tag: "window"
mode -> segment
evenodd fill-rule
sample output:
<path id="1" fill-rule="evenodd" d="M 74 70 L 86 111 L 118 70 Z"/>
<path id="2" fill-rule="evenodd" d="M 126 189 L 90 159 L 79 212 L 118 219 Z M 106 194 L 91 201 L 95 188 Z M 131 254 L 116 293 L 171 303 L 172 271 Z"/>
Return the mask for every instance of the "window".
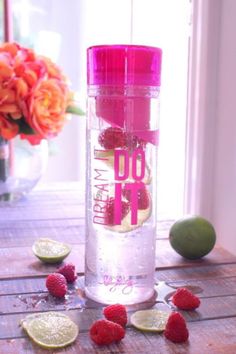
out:
<path id="1" fill-rule="evenodd" d="M 97 44 L 107 44 L 130 43 L 157 46 L 163 48 L 163 62 L 161 96 L 161 109 L 159 166 L 159 215 L 170 217 L 176 217 L 182 213 L 183 207 L 184 183 L 186 116 L 187 93 L 188 51 L 189 19 L 189 0 L 91 0 L 12 0 L 12 5 L 15 22 L 15 39 L 26 45 L 32 46 L 40 53 L 49 55 L 58 62 L 71 79 L 72 88 L 77 91 L 82 106 L 85 110 L 86 86 L 86 47 Z M 52 154 L 47 174 L 43 181 L 79 180 L 84 182 L 84 172 L 85 158 L 84 154 L 85 138 L 85 117 L 75 117 L 66 127 L 60 136 L 52 143 L 51 150 L 59 149 L 58 153 Z"/>
<path id="2" fill-rule="evenodd" d="M 187 95 L 188 49 L 190 4 L 188 0 L 145 0 L 135 0 L 131 1 L 123 0 L 118 1 L 102 0 L 81 1 L 81 10 L 83 14 L 83 31 L 84 35 L 81 39 L 84 53 L 87 47 L 98 44 L 131 43 L 157 46 L 163 49 L 162 83 L 161 92 L 161 110 L 159 164 L 159 189 L 158 204 L 161 217 L 177 217 L 183 213 L 185 154 L 185 138 Z M 84 83 L 86 79 L 86 66 L 81 73 Z M 81 61 L 86 63 L 85 58 Z"/>

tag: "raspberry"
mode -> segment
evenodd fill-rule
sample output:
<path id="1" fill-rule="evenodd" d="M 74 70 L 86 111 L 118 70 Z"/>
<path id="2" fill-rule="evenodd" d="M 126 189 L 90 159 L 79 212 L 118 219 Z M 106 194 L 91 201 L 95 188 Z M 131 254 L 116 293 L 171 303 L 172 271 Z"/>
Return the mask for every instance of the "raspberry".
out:
<path id="1" fill-rule="evenodd" d="M 98 138 L 99 144 L 106 149 L 112 149 L 126 147 L 127 143 L 126 134 L 122 129 L 114 127 L 109 127 L 101 132 Z"/>
<path id="2" fill-rule="evenodd" d="M 132 148 L 133 149 L 137 148 L 144 149 L 145 149 L 146 145 L 146 142 L 140 138 L 139 138 L 136 136 L 129 133 L 127 135 L 127 146 Z"/>
<path id="3" fill-rule="evenodd" d="M 102 319 L 93 323 L 90 329 L 89 334 L 90 332 L 90 337 L 96 344 L 101 345 L 108 345 L 114 342 L 120 341 L 120 340 L 124 338 L 125 334 L 125 331 L 123 327 L 116 323 L 106 320 Z"/>
<path id="4" fill-rule="evenodd" d="M 59 297 L 64 297 L 67 291 L 67 284 L 66 279 L 62 274 L 56 273 L 51 273 L 53 274 L 49 274 L 46 280 L 46 286 L 50 294 L 56 297 L 61 298 Z"/>
<path id="5" fill-rule="evenodd" d="M 140 138 L 130 133 L 128 133 L 124 132 L 121 128 L 115 127 L 109 127 L 101 132 L 98 138 L 99 144 L 106 149 L 125 148 L 131 148 L 129 149 L 133 150 L 136 148 L 144 149 L 146 146 L 146 142 Z"/>
<path id="6" fill-rule="evenodd" d="M 114 225 L 115 207 L 114 203 L 114 199 L 112 196 L 108 201 L 106 205 L 105 218 L 105 224 L 110 226 Z M 121 219 L 122 219 L 128 214 L 130 207 L 129 208 L 129 203 L 125 201 L 121 201 Z"/>
<path id="7" fill-rule="evenodd" d="M 174 294 L 171 299 L 173 304 L 180 309 L 185 310 L 193 310 L 199 307 L 200 303 L 200 299 L 187 289 L 185 288 L 179 288 Z"/>
<path id="8" fill-rule="evenodd" d="M 150 195 L 147 189 L 144 184 L 143 188 L 139 189 L 137 195 L 138 193 L 138 209 L 140 210 L 144 210 L 148 208 L 150 204 Z M 131 200 L 131 191 L 126 189 L 123 189 L 123 194 L 125 198 L 129 201 Z"/>
<path id="9" fill-rule="evenodd" d="M 181 314 L 177 312 L 172 312 L 169 317 L 166 326 L 164 333 L 165 337 L 171 341 L 176 343 L 180 343 L 184 342 L 188 340 L 189 334 L 188 329 L 187 329 L 185 320 Z"/>
<path id="10" fill-rule="evenodd" d="M 103 313 L 107 320 L 117 323 L 122 326 L 125 327 L 127 323 L 127 312 L 125 306 L 120 304 L 113 304 L 115 305 L 111 305 L 104 308 Z"/>
<path id="11" fill-rule="evenodd" d="M 63 274 L 66 279 L 68 283 L 73 283 L 77 278 L 77 274 L 75 269 L 75 265 L 71 263 L 69 263 L 62 266 L 58 269 L 58 273 Z"/>

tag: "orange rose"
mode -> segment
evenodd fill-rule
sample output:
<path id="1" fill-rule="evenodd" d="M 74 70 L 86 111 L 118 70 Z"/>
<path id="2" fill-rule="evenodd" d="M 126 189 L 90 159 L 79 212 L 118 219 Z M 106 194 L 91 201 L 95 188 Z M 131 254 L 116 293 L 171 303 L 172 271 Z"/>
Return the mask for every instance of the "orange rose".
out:
<path id="1" fill-rule="evenodd" d="M 20 47 L 18 44 L 14 43 L 11 43 L 8 42 L 1 44 L 0 49 L 0 54 L 7 55 L 8 55 L 8 58 L 10 58 L 12 62 L 13 60 L 16 56 Z"/>
<path id="2" fill-rule="evenodd" d="M 13 66 L 12 68 L 11 62 L 11 58 L 9 54 L 7 53 L 1 53 L 0 51 L 0 81 L 1 83 L 10 80 L 14 73 Z"/>
<path id="3" fill-rule="evenodd" d="M 68 102 L 68 91 L 67 86 L 60 81 L 56 79 L 51 79 L 47 80 L 43 80 L 39 82 L 38 86 L 34 88 L 29 99 L 29 111 L 26 119 L 29 125 L 41 136 L 46 138 L 56 136 L 63 128 L 66 117 L 66 109 Z"/>
<path id="4" fill-rule="evenodd" d="M 10 116 L 14 119 L 18 119 L 21 118 L 22 114 L 18 104 L 16 100 L 16 95 L 15 90 L 8 88 L 2 88 L 4 87 L 0 85 L 0 113 L 7 114 L 12 115 Z"/>
<path id="5" fill-rule="evenodd" d="M 19 132 L 19 128 L 17 124 L 15 122 L 9 121 L 6 117 L 1 114 L 0 115 L 0 136 L 7 140 L 10 139 L 14 138 L 18 133 Z"/>
<path id="6" fill-rule="evenodd" d="M 7 53 L 1 53 L 0 51 L 0 115 L 1 113 L 5 114 L 9 114 L 16 119 L 21 117 L 22 115 L 18 104 L 16 101 L 16 96 L 15 91 L 14 89 L 10 87 L 11 81 L 14 76 L 14 72 L 11 63 L 11 58 L 9 54 Z"/>
<path id="7" fill-rule="evenodd" d="M 55 78 L 66 82 L 67 80 L 65 76 L 62 73 L 61 69 L 48 58 L 41 56 L 39 58 L 44 65 L 45 65 L 47 72 L 49 78 Z"/>
<path id="8" fill-rule="evenodd" d="M 33 50 L 22 47 L 15 43 L 5 43 L 0 46 L 0 114 L 1 118 L 0 123 L 0 135 L 4 136 L 8 139 L 18 134 L 23 138 L 28 139 L 31 143 L 36 144 L 41 139 L 56 136 L 63 128 L 66 118 L 66 110 L 71 100 L 66 78 L 63 74 L 60 68 L 49 59 L 44 57 L 35 55 Z"/>
<path id="9" fill-rule="evenodd" d="M 15 76 L 24 80 L 28 87 L 31 88 L 35 85 L 37 84 L 38 80 L 45 76 L 46 74 L 46 67 L 39 61 L 36 61 L 32 62 L 24 62 L 20 63 L 16 66 L 15 67 Z"/>
<path id="10" fill-rule="evenodd" d="M 26 103 L 25 101 L 30 91 L 47 72 L 46 65 L 36 58 L 34 52 L 30 49 L 24 48 L 14 43 L 5 43 L 0 46 L 0 113 L 9 114 L 14 119 L 18 119 L 25 115 L 27 110 Z"/>

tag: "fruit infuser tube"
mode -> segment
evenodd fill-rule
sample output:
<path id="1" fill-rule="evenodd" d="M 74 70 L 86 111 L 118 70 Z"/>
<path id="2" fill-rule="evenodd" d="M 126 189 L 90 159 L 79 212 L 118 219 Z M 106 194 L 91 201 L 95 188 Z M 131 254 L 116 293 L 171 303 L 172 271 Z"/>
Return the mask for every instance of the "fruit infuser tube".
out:
<path id="1" fill-rule="evenodd" d="M 154 292 L 155 253 L 156 229 L 157 169 L 157 151 L 159 132 L 159 97 L 161 62 L 161 49 L 152 47 L 129 45 L 117 45 L 113 46 L 96 46 L 88 49 L 88 101 L 87 124 L 87 169 L 86 192 L 86 237 L 85 272 L 85 289 L 87 296 L 98 302 L 132 304 L 141 302 L 150 298 Z"/>

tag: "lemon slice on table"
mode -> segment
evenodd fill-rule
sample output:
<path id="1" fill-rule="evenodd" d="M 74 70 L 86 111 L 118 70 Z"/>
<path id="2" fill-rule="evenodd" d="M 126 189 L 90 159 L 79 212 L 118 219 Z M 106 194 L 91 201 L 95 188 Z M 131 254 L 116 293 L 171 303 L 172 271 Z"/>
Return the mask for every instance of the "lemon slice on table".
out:
<path id="1" fill-rule="evenodd" d="M 32 248 L 33 252 L 35 255 L 37 257 L 42 261 L 46 263 L 56 263 L 60 262 L 68 256 L 71 251 L 71 247 L 67 244 L 56 241 L 51 239 L 45 238 L 41 238 L 37 240 L 36 240 Z"/>
<path id="2" fill-rule="evenodd" d="M 62 348 L 67 346 L 74 342 L 78 336 L 79 330 L 78 326 L 67 316 L 61 313 L 57 312 L 47 312 L 34 314 L 29 315 L 24 319 L 20 323 L 22 327 L 27 333 L 28 335 L 35 343 L 44 348 L 50 349 L 51 348 Z"/>
<path id="3" fill-rule="evenodd" d="M 155 309 L 151 309 L 149 310 L 144 310 L 138 311 L 131 315 L 131 316 L 130 320 L 132 325 L 136 328 L 143 331 L 160 332 L 164 331 L 166 326 L 167 321 L 170 314 L 169 312 L 157 310 Z"/>

